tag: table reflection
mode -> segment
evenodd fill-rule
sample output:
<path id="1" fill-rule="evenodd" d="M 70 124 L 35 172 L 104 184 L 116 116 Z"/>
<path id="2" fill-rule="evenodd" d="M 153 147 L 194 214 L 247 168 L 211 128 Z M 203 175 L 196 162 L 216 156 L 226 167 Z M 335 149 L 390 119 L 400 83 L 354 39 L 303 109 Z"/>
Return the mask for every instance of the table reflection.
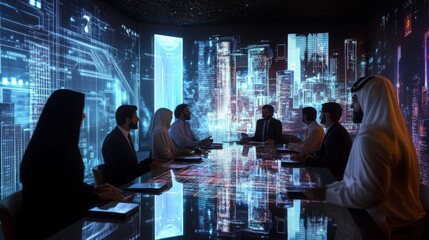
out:
<path id="1" fill-rule="evenodd" d="M 124 222 L 94 221 L 85 220 L 81 226 L 81 239 L 208 239 L 212 238 L 223 239 L 258 239 L 262 238 L 277 239 L 329 239 L 338 238 L 341 233 L 350 232 L 354 234 L 349 239 L 357 239 L 361 237 L 347 209 L 339 207 L 327 207 L 324 203 L 305 200 L 302 191 L 307 188 L 320 186 L 335 181 L 329 171 L 321 168 L 285 167 L 281 165 L 280 157 L 267 154 L 259 154 L 262 148 L 245 146 L 245 155 L 241 145 L 227 145 L 221 150 L 212 150 L 202 163 L 190 165 L 182 169 L 169 170 L 165 169 L 151 175 L 145 175 L 139 181 L 157 182 L 167 181 L 172 183 L 172 187 L 160 195 L 134 194 L 133 201 L 141 204 L 140 211 Z M 52 239 L 68 239 L 72 235 L 65 230 Z M 80 226 L 71 226 L 68 231 L 73 227 L 76 229 Z M 345 223 L 339 224 L 338 218 Z"/>
<path id="2" fill-rule="evenodd" d="M 174 172 L 170 171 L 171 178 L 172 182 L 172 187 L 168 191 L 163 194 L 159 196 L 155 196 L 154 214 L 155 216 L 155 239 L 161 239 L 180 236 L 183 236 L 184 207 L 183 202 L 184 197 L 183 194 L 183 184 L 176 181 L 174 176 Z"/>

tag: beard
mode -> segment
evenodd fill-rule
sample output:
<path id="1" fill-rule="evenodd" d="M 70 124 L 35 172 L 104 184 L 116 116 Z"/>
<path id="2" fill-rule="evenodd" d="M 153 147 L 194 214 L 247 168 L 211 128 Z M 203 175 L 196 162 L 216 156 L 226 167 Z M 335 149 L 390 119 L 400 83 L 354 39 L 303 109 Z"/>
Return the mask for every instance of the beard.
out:
<path id="1" fill-rule="evenodd" d="M 186 120 L 190 120 L 191 118 L 190 113 L 189 115 L 187 114 L 184 115 L 185 119 Z"/>
<path id="2" fill-rule="evenodd" d="M 363 114 L 364 115 L 362 110 L 356 111 L 357 110 L 353 110 L 353 122 L 356 123 L 362 123 L 363 118 Z"/>
<path id="3" fill-rule="evenodd" d="M 137 124 L 135 124 L 131 122 L 130 123 L 130 129 L 138 129 L 138 122 L 135 123 Z"/>
<path id="4" fill-rule="evenodd" d="M 326 118 L 324 115 L 320 120 L 321 125 L 322 124 L 325 124 L 326 122 Z"/>

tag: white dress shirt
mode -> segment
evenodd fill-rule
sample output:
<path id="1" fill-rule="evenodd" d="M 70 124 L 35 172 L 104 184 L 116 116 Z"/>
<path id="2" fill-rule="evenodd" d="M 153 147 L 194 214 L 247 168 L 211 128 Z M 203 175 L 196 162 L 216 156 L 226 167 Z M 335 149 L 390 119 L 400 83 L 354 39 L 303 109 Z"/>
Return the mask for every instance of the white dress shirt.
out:
<path id="1" fill-rule="evenodd" d="M 198 145 L 198 140 L 193 133 L 190 127 L 190 125 L 188 121 L 182 121 L 181 119 L 177 119 L 171 126 L 169 131 L 172 139 L 175 145 L 178 149 L 191 148 L 197 147 Z"/>
<path id="2" fill-rule="evenodd" d="M 301 143 L 295 144 L 297 143 L 293 143 L 289 146 L 296 151 L 301 153 L 304 159 L 305 159 L 312 153 L 320 150 L 322 145 L 325 132 L 322 126 L 321 126 L 315 121 L 314 121 L 308 125 L 307 126 L 306 135 L 305 133 L 305 138 Z"/>

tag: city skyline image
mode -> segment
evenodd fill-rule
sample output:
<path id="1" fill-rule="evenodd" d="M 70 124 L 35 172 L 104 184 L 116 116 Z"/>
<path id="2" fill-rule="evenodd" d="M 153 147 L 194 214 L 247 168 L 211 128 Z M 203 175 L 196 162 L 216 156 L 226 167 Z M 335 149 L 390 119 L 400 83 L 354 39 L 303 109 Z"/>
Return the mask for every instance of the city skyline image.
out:
<path id="1" fill-rule="evenodd" d="M 280 27 L 269 34 L 263 34 L 257 31 L 227 31 L 221 27 L 212 27 L 204 33 L 192 35 L 193 28 L 175 28 L 176 32 L 135 22 L 101 1 L 83 0 L 4 0 L 0 4 L 0 199 L 20 189 L 19 168 L 25 150 L 46 100 L 54 90 L 64 88 L 81 92 L 86 95 L 84 111 L 87 117 L 82 124 L 79 144 L 85 166 L 85 182 L 93 183 L 91 168 L 103 162 L 101 148 L 104 138 L 116 125 L 114 114 L 120 104 L 132 104 L 138 106 L 139 129 L 132 132 L 135 149 L 149 151 L 147 129 L 156 108 L 167 107 L 173 110 L 176 104 L 187 103 L 190 107 L 192 128 L 200 139 L 211 135 L 216 142 L 239 140 L 241 133 L 253 134 L 263 105 L 270 104 L 275 108 L 274 117 L 282 121 L 284 134 L 292 134 L 302 138 L 305 126 L 301 118 L 301 108 L 311 106 L 319 110 L 323 102 L 334 101 L 340 103 L 343 108 L 342 123 L 353 137 L 358 131 L 360 126 L 351 122 L 352 115 L 350 87 L 358 78 L 371 74 L 380 74 L 390 78 L 396 88 L 400 106 L 411 133 L 419 157 L 422 182 L 429 184 L 429 104 L 428 83 L 429 27 L 425 21 L 428 17 L 426 11 L 419 11 L 417 1 L 406 1 L 394 13 L 385 11 L 376 19 L 368 36 L 352 31 L 339 34 L 333 31 L 288 31 Z"/>

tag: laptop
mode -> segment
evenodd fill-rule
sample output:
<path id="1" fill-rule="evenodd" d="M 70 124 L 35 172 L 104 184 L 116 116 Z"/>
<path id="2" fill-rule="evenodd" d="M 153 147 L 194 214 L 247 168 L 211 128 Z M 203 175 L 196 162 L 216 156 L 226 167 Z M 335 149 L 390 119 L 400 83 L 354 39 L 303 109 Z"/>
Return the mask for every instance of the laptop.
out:
<path id="1" fill-rule="evenodd" d="M 124 202 L 118 202 L 112 201 L 105 204 L 96 206 L 89 208 L 86 212 L 86 216 L 90 218 L 103 219 L 125 219 L 131 216 L 138 211 L 140 205 L 138 203 Z"/>
<path id="2" fill-rule="evenodd" d="M 181 161 L 194 162 L 198 162 L 202 161 L 202 157 L 199 155 L 195 155 L 191 156 L 179 156 L 174 159 L 176 161 Z"/>
<path id="3" fill-rule="evenodd" d="M 136 183 L 132 184 L 126 188 L 126 190 L 135 192 L 146 193 L 160 193 L 167 188 L 168 188 L 168 182 L 146 182 L 144 183 Z"/>
<path id="4" fill-rule="evenodd" d="M 304 165 L 305 164 L 305 160 L 303 163 L 303 161 L 299 161 L 291 159 L 290 156 L 291 155 L 285 155 L 287 156 L 283 156 L 281 159 L 281 164 L 284 165 L 296 164 L 300 164 Z"/>
<path id="5" fill-rule="evenodd" d="M 293 154 L 298 153 L 298 152 L 294 150 L 289 148 L 285 148 L 281 147 L 282 148 L 277 148 L 276 151 L 278 153 L 288 153 Z"/>
<path id="6" fill-rule="evenodd" d="M 283 144 L 283 146 L 282 147 L 278 147 L 276 150 L 277 153 L 298 153 L 298 152 L 292 149 L 289 144 Z"/>
<path id="7" fill-rule="evenodd" d="M 200 146 L 200 148 L 205 149 L 223 149 L 223 144 L 221 143 L 211 143 L 210 145 L 206 145 Z"/>

